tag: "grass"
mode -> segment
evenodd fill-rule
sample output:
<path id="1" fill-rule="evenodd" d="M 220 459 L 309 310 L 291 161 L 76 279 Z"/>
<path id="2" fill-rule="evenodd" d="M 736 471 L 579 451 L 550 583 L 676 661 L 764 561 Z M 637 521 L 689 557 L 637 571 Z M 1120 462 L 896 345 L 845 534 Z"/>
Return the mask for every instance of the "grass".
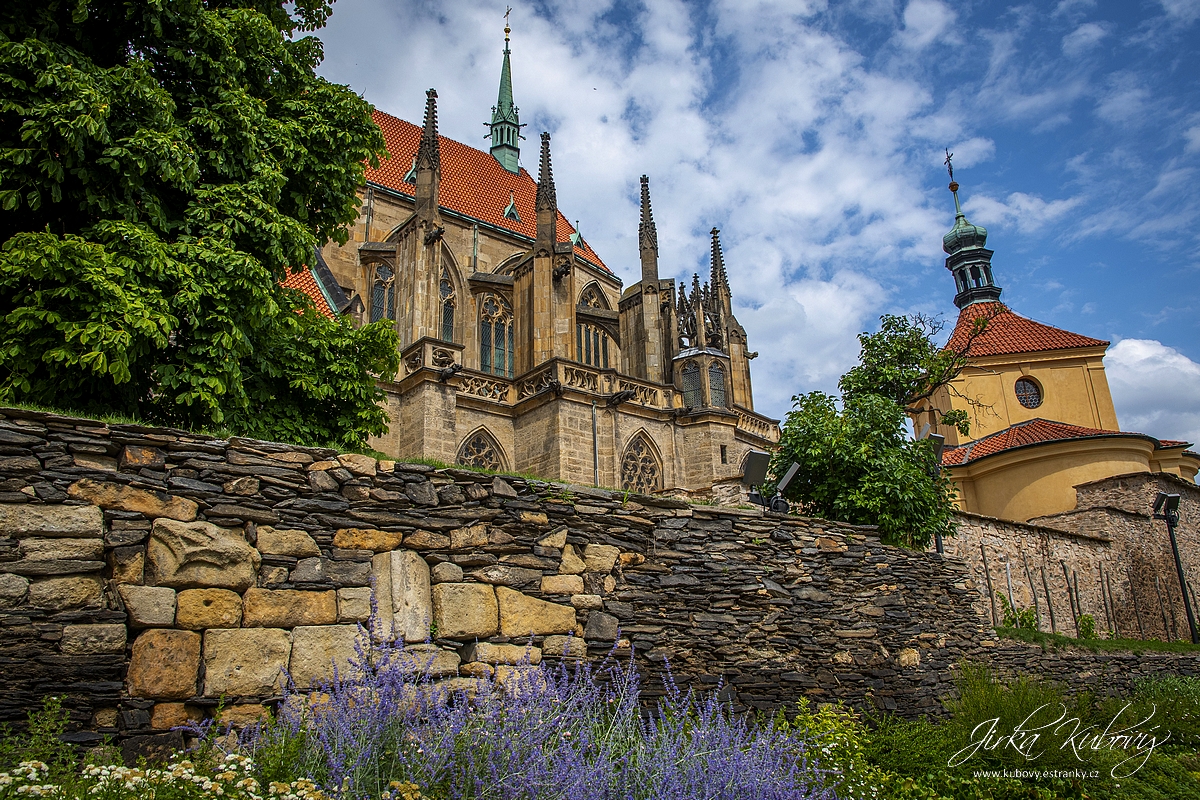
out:
<path id="1" fill-rule="evenodd" d="M 1082 648 L 1097 652 L 1120 651 L 1138 654 L 1145 652 L 1200 652 L 1200 646 L 1181 641 L 1142 640 L 1117 638 L 1113 639 L 1079 639 L 1059 634 L 1047 633 L 1026 628 L 1004 627 L 996 627 L 995 632 L 1001 638 L 1043 645 L 1043 650 L 1050 649 Z"/>

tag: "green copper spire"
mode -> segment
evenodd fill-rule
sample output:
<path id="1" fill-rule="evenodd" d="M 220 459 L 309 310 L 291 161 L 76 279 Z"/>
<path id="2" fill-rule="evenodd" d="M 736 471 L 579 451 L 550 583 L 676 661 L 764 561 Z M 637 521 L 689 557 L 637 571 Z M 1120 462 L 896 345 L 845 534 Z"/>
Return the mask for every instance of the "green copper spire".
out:
<path id="1" fill-rule="evenodd" d="M 992 251 L 986 248 L 987 232 L 984 227 L 970 223 L 962 210 L 958 195 L 959 185 L 953 178 L 952 155 L 947 151 L 946 164 L 950 177 L 949 189 L 954 197 L 956 216 L 954 227 L 943 236 L 943 249 L 947 254 L 945 265 L 954 277 L 957 291 L 954 301 L 960 309 L 973 303 L 998 301 L 1003 289 L 995 285 L 991 267 Z"/>
<path id="2" fill-rule="evenodd" d="M 505 47 L 503 53 L 503 62 L 497 104 L 493 108 L 492 119 L 489 125 L 491 140 L 490 152 L 505 169 L 514 174 L 519 173 L 519 151 L 520 127 L 518 110 L 513 101 L 510 60 L 509 37 L 511 30 L 507 23 L 506 14 L 505 39 Z"/>

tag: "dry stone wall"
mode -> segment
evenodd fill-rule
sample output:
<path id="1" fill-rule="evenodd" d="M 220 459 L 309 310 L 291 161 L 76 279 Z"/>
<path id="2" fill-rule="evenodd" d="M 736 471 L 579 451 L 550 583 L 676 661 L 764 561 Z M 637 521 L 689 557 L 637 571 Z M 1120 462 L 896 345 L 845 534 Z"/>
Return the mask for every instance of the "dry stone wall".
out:
<path id="1" fill-rule="evenodd" d="M 391 639 L 436 676 L 464 689 L 489 676 L 504 681 L 525 663 L 633 653 L 651 696 L 667 666 L 682 685 L 719 690 L 740 709 L 771 709 L 803 697 L 873 705 L 907 714 L 938 713 L 958 661 L 1006 651 L 1013 669 L 1036 668 L 1036 660 L 990 639 L 963 561 L 883 546 L 872 530 L 818 520 L 692 505 L 669 498 L 637 496 L 241 439 L 222 440 L 175 431 L 0 409 L 0 720 L 17 721 L 46 694 L 65 696 L 80 743 L 117 735 L 132 753 L 179 743 L 171 728 L 221 709 L 227 720 L 243 723 L 260 717 L 288 679 L 301 689 L 316 687 L 372 643 Z"/>

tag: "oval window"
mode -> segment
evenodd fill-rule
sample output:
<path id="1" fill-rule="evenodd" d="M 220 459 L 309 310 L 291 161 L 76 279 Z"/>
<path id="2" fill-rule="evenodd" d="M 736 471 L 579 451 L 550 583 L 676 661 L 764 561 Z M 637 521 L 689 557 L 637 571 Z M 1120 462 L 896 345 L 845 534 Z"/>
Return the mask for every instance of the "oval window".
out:
<path id="1" fill-rule="evenodd" d="M 1022 406 L 1032 409 L 1040 406 L 1043 400 L 1041 390 L 1039 386 L 1034 380 L 1024 377 L 1017 380 L 1015 386 L 1016 395 Z"/>

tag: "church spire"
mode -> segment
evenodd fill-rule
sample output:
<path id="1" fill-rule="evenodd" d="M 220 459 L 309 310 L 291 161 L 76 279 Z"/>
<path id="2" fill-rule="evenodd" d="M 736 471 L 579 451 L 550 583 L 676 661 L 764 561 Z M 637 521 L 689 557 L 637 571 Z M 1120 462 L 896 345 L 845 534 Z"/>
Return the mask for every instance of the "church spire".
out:
<path id="1" fill-rule="evenodd" d="M 541 145 L 538 180 L 536 193 L 537 235 L 538 240 L 549 243 L 551 250 L 556 242 L 557 207 L 556 195 L 552 171 L 550 152 L 550 134 L 544 131 L 541 135 Z"/>
<path id="2" fill-rule="evenodd" d="M 719 230 L 715 226 L 710 232 L 712 238 L 711 253 L 711 283 L 714 289 L 721 287 L 728 288 L 728 280 L 723 258 L 719 236 Z"/>
<path id="3" fill-rule="evenodd" d="M 514 174 L 519 173 L 519 150 L 520 130 L 519 115 L 513 99 L 510 60 L 509 37 L 511 29 L 508 25 L 506 12 L 505 43 L 497 104 L 493 107 L 491 121 L 488 125 L 490 131 L 491 145 L 490 152 L 505 169 Z"/>
<path id="4" fill-rule="evenodd" d="M 945 265 L 954 277 L 957 290 L 954 302 L 961 309 L 973 303 L 998 301 L 1003 290 L 995 285 L 991 269 L 993 251 L 986 249 L 987 232 L 984 227 L 971 224 L 963 213 L 958 195 L 959 185 L 954 179 L 951 153 L 947 149 L 945 162 L 950 178 L 949 188 L 954 198 L 956 215 L 954 227 L 943 236 L 943 249 L 947 254 Z"/>

